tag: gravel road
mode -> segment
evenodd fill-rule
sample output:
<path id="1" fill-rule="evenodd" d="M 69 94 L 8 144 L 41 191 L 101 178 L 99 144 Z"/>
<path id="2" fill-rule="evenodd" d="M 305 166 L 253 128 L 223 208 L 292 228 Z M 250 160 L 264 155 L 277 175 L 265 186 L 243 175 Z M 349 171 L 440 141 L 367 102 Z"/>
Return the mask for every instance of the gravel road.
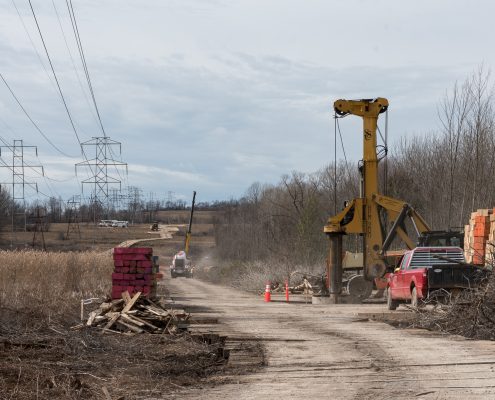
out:
<path id="1" fill-rule="evenodd" d="M 214 328 L 217 332 L 234 337 L 244 337 L 259 341 L 264 347 L 264 366 L 254 373 L 231 377 L 231 383 L 197 389 L 189 389 L 163 398 L 200 399 L 280 399 L 301 398 L 356 399 L 495 399 L 495 343 L 469 340 L 413 329 L 396 329 L 384 323 L 372 322 L 356 315 L 365 312 L 386 312 L 386 305 L 313 305 L 301 303 L 287 304 L 281 301 L 265 303 L 261 297 L 210 284 L 193 279 L 179 278 L 173 280 L 167 277 L 165 283 L 177 303 L 218 318 L 219 322 Z"/>

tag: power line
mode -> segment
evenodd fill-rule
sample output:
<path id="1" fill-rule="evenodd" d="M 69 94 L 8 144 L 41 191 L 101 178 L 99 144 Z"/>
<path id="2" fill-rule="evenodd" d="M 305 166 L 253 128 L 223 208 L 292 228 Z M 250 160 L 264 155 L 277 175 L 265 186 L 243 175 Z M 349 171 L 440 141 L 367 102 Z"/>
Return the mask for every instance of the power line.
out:
<path id="1" fill-rule="evenodd" d="M 66 4 L 69 14 L 75 39 L 88 86 L 100 126 L 103 134 L 103 138 L 94 138 L 94 143 L 88 142 L 84 144 L 94 144 L 99 151 L 97 149 L 97 156 L 95 160 L 98 160 L 95 166 L 96 172 L 92 178 L 83 181 L 83 185 L 90 182 L 95 184 L 95 201 L 99 202 L 103 196 L 108 203 L 108 183 L 110 183 L 108 175 L 107 166 L 102 168 L 103 163 L 112 162 L 107 165 L 113 165 L 119 177 L 119 186 L 122 179 L 118 166 L 128 165 L 117 160 L 112 148 L 112 144 L 117 144 L 117 142 L 112 142 L 107 135 L 102 122 L 101 115 L 96 100 L 89 71 L 86 60 L 73 5 L 71 0 L 66 0 Z M 107 150 L 109 151 L 111 157 L 108 157 Z M 84 164 L 88 165 L 91 163 L 87 162 Z"/>
<path id="2" fill-rule="evenodd" d="M 111 146 L 109 146 L 109 150 L 113 161 L 117 161 L 115 159 L 116 155 L 115 155 Z M 124 180 L 121 175 L 119 169 L 117 165 L 114 165 L 116 171 L 120 179 L 120 180 Z M 120 160 L 117 160 L 121 162 L 122 162 L 121 158 Z"/>
<path id="3" fill-rule="evenodd" d="M 98 125 L 97 115 L 96 116 L 92 107 L 90 104 L 86 91 L 84 88 L 71 51 L 65 33 L 59 13 L 54 0 L 52 0 L 52 3 L 58 22 L 65 44 L 67 50 L 70 58 L 71 62 L 73 68 L 80 87 L 91 114 Z"/>
<path id="4" fill-rule="evenodd" d="M 50 65 L 56 84 L 67 114 L 69 118 L 71 125 L 76 137 L 81 149 L 81 151 L 86 161 L 88 160 L 83 147 L 73 120 L 66 101 L 62 91 L 52 62 L 44 39 L 36 16 L 34 9 L 32 5 L 31 0 L 28 0 L 39 34 L 43 44 L 44 49 Z"/>
<path id="5" fill-rule="evenodd" d="M 23 140 L 14 140 L 12 146 L 0 146 L 0 156 L 2 147 L 8 147 L 12 154 L 12 165 L 10 166 L 4 161 L 5 166 L 0 166 L 9 168 L 12 172 L 12 181 L 6 184 L 11 185 L 12 189 L 11 231 L 11 245 L 13 244 L 14 238 L 14 232 L 16 229 L 16 222 L 19 216 L 23 223 L 23 230 L 26 231 L 26 214 L 25 191 L 26 186 L 36 185 L 36 189 L 38 192 L 36 183 L 26 182 L 25 177 L 24 149 L 34 149 L 37 154 L 37 147 L 24 145 Z M 16 200 L 20 202 L 22 209 L 19 213 L 16 208 Z M 43 174 L 43 166 L 35 166 L 35 168 L 40 168 Z M 20 191 L 16 191 L 16 187 L 20 187 Z"/>
<path id="6" fill-rule="evenodd" d="M 117 146 L 121 147 L 121 143 L 113 140 L 106 136 L 102 137 L 93 137 L 93 139 L 82 144 L 84 146 L 92 146 L 95 150 L 95 159 L 84 161 L 80 163 L 76 164 L 76 172 L 78 167 L 95 166 L 95 172 L 91 178 L 82 181 L 84 188 L 84 184 L 90 184 L 94 185 L 94 206 L 95 210 L 94 219 L 96 224 L 96 211 L 97 205 L 105 206 L 108 213 L 108 197 L 109 185 L 116 184 L 121 188 L 121 181 L 109 175 L 108 170 L 108 166 L 125 166 L 127 169 L 127 164 L 116 160 L 111 157 L 109 149 L 113 146 Z"/>
<path id="7" fill-rule="evenodd" d="M 81 60 L 85 73 L 88 85 L 90 92 L 94 105 L 103 134 L 106 136 L 106 133 L 102 122 L 101 117 L 96 101 L 91 81 L 89 72 L 86 61 L 77 23 L 76 17 L 73 9 L 72 0 L 66 0 L 66 4 L 68 9 L 71 20 L 73 30 L 76 40 Z"/>
<path id="8" fill-rule="evenodd" d="M 67 182 L 73 179 L 74 177 L 69 178 L 65 180 L 59 180 L 51 178 L 47 175 L 46 174 L 42 174 L 33 166 L 26 163 L 25 164 L 26 168 L 30 169 L 34 172 L 43 177 L 48 188 L 52 193 L 52 195 L 54 191 L 57 196 L 60 196 L 56 190 L 51 188 L 47 180 L 50 180 L 56 182 Z M 1 142 L 8 148 L 12 151 L 12 147 L 1 135 L 0 138 L 0 142 Z M 0 118 L 0 119 L 5 125 L 8 129 L 12 131 L 13 135 L 15 133 L 12 129 L 4 120 Z M 37 159 L 41 162 L 41 161 L 38 156 L 39 155 L 36 155 Z"/>
<path id="9" fill-rule="evenodd" d="M 14 0 L 11 0 L 16 10 L 18 16 L 25 31 L 34 50 L 40 63 L 46 74 L 50 83 L 55 91 L 57 90 L 55 85 L 47 70 L 45 65 L 42 60 L 37 48 L 30 34 L 24 21 Z"/>
<path id="10" fill-rule="evenodd" d="M 36 129 L 42 136 L 56 151 L 65 156 L 70 158 L 74 158 L 74 156 L 69 155 L 57 147 L 45 134 L 31 117 L 18 98 L 15 94 L 13 90 L 7 82 L 4 77 L 2 73 L 0 73 L 0 77 L 11 94 L 21 109 Z"/>

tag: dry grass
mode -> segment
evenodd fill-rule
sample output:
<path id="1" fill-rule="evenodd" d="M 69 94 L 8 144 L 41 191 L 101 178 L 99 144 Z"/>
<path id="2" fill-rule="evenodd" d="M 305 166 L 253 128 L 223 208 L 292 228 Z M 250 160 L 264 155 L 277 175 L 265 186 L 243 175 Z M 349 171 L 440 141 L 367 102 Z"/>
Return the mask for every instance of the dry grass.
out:
<path id="1" fill-rule="evenodd" d="M 103 251 L 111 248 L 126 240 L 154 237 L 148 233 L 149 229 L 149 224 L 139 224 L 133 225 L 128 228 L 97 227 L 92 224 L 80 223 L 80 236 L 75 232 L 71 232 L 68 241 L 66 238 L 67 228 L 67 224 L 63 223 L 51 223 L 48 232 L 44 232 L 45 242 L 48 251 Z M 33 248 L 32 244 L 34 232 L 16 232 L 13 241 L 13 247 L 18 249 Z M 7 231 L 0 231 L 0 247 L 11 250 L 11 233 Z M 38 232 L 34 249 L 41 249 L 41 236 Z"/>
<path id="2" fill-rule="evenodd" d="M 177 336 L 165 335 L 133 335 L 117 334 L 105 335 L 91 328 L 73 331 L 69 327 L 78 322 L 81 298 L 107 297 L 111 284 L 112 258 L 110 253 L 83 252 L 53 253 L 34 251 L 0 251 L 0 399 L 108 399 L 103 391 L 108 391 L 113 399 L 133 399 L 163 396 L 177 390 L 184 386 L 196 384 L 223 368 L 224 360 L 220 343 L 207 344 L 185 333 Z"/>
<path id="3" fill-rule="evenodd" d="M 159 211 L 155 213 L 155 219 L 163 223 L 170 224 L 188 224 L 190 215 L 190 210 L 168 210 L 166 211 Z M 212 224 L 214 221 L 221 213 L 220 211 L 202 211 L 196 210 L 194 214 L 194 225 L 199 224 Z"/>
<path id="4" fill-rule="evenodd" d="M 65 316 L 69 310 L 73 313 L 82 298 L 101 297 L 108 295 L 111 285 L 112 259 L 110 253 L 82 252 L 45 252 L 33 251 L 0 251 L 0 309 L 20 310 L 27 309 L 46 317 Z"/>
<path id="5" fill-rule="evenodd" d="M 266 260 L 241 263 L 228 262 L 218 263 L 212 267 L 198 267 L 195 271 L 195 276 L 199 278 L 213 283 L 228 285 L 243 290 L 256 293 L 264 290 L 266 282 L 283 284 L 290 276 L 289 284 L 293 285 L 301 283 L 303 275 L 307 274 L 311 281 L 324 272 L 324 268 L 320 265 L 312 266 L 293 265 L 277 260 Z"/>

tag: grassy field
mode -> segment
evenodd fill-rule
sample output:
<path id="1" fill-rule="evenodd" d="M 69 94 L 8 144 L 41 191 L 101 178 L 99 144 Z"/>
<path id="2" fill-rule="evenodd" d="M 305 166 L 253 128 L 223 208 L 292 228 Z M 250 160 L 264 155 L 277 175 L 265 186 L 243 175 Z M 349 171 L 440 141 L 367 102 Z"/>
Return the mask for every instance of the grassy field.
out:
<path id="1" fill-rule="evenodd" d="M 165 224 L 189 224 L 190 210 L 168 210 L 166 211 L 160 211 L 155 213 L 155 219 Z M 219 215 L 219 211 L 195 211 L 194 216 L 194 225 L 199 224 L 213 224 L 215 220 Z"/>
<path id="2" fill-rule="evenodd" d="M 35 313 L 41 317 L 51 318 L 57 316 L 65 316 L 77 308 L 82 298 L 103 297 L 109 293 L 111 285 L 112 259 L 110 253 L 90 252 L 46 252 L 29 250 L 27 251 L 0 251 L 0 308 L 21 311 L 29 311 Z"/>
<path id="3" fill-rule="evenodd" d="M 80 322 L 80 303 L 82 299 L 107 297 L 110 293 L 113 264 L 110 249 L 125 241 L 133 239 L 146 239 L 135 246 L 151 246 L 158 257 L 168 280 L 168 267 L 174 254 L 184 247 L 185 227 L 181 226 L 172 238 L 153 241 L 148 239 L 159 237 L 161 233 L 148 233 L 149 224 L 134 225 L 128 228 L 102 228 L 81 224 L 81 237 L 74 235 L 67 240 L 63 237 L 67 229 L 67 224 L 51 224 L 49 232 L 44 233 L 48 252 L 31 249 L 33 232 L 16 232 L 14 247 L 24 250 L 0 250 L 0 399 L 106 399 L 104 390 L 109 392 L 112 398 L 148 398 L 166 393 L 173 386 L 198 384 L 199 380 L 215 373 L 219 369 L 217 345 L 195 341 L 189 335 L 173 336 L 164 335 L 108 336 L 91 329 L 73 331 L 69 328 Z M 199 213 L 194 227 L 191 245 L 191 257 L 195 260 L 209 253 L 215 245 L 211 215 Z M 182 224 L 187 216 L 181 211 L 179 214 L 167 213 L 171 223 Z M 0 242 L 4 248 L 10 248 L 10 232 L 1 232 Z M 166 295 L 166 285 L 160 284 L 158 295 Z M 92 305 L 86 307 L 86 315 Z"/>
<path id="4" fill-rule="evenodd" d="M 125 228 L 98 227 L 93 224 L 83 223 L 79 224 L 80 234 L 71 230 L 67 239 L 68 224 L 64 223 L 51 223 L 48 232 L 44 232 L 45 246 L 48 251 L 103 251 L 114 247 L 127 240 L 154 238 L 161 236 L 158 232 L 149 232 L 150 224 L 135 224 Z M 10 250 L 17 249 L 42 249 L 41 235 L 38 231 L 33 247 L 34 232 L 10 232 L 6 226 L 0 233 L 0 249 Z M 194 216 L 193 227 L 193 241 L 203 246 L 205 242 L 211 242 L 213 238 L 213 223 L 215 216 L 215 212 L 209 211 L 197 211 Z M 186 229 L 186 225 L 189 221 L 189 211 L 164 211 L 157 213 L 156 218 L 164 224 L 179 225 L 179 231 L 172 240 L 176 245 L 167 247 L 180 250 L 180 242 L 183 242 Z"/>
<path id="5" fill-rule="evenodd" d="M 93 329 L 70 330 L 70 327 L 80 323 L 80 303 L 82 299 L 107 297 L 110 291 L 113 262 L 110 252 L 45 252 L 29 250 L 25 251 L 0 251 L 0 399 L 40 400 L 63 399 L 106 399 L 105 390 L 113 398 L 137 399 L 154 397 L 170 391 L 170 387 L 197 384 L 199 379 L 207 377 L 218 370 L 220 362 L 218 344 L 207 344 L 197 340 L 186 334 L 176 336 L 164 335 L 144 335 L 129 336 L 122 334 L 102 335 L 100 331 Z M 160 284 L 158 294 L 164 296 L 166 288 Z M 95 305 L 90 303 L 86 308 L 85 317 Z"/>

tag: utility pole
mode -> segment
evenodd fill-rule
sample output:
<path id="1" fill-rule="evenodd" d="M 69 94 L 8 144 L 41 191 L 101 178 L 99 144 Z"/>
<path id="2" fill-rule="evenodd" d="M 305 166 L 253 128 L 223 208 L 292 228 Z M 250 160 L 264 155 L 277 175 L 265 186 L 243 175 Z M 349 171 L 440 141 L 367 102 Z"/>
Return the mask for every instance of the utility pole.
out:
<path id="1" fill-rule="evenodd" d="M 87 179 L 82 181 L 82 186 L 89 184 L 93 186 L 91 198 L 91 203 L 93 207 L 93 211 L 94 223 L 96 224 L 100 210 L 108 215 L 109 197 L 109 185 L 118 185 L 119 189 L 121 188 L 121 180 L 116 178 L 109 173 L 109 167 L 114 167 L 120 179 L 121 177 L 118 169 L 125 166 L 127 174 L 127 164 L 114 159 L 114 153 L 113 148 L 118 147 L 119 155 L 121 154 L 121 143 L 110 139 L 107 135 L 102 137 L 93 137 L 92 139 L 81 144 L 82 148 L 89 147 L 93 147 L 95 156 L 94 158 L 75 164 L 76 174 L 79 166 L 89 168 L 93 176 Z"/>
<path id="2" fill-rule="evenodd" d="M 34 187 L 37 193 L 38 191 L 37 183 L 33 182 L 27 182 L 25 179 L 25 169 L 28 168 L 36 171 L 41 169 L 41 175 L 44 176 L 44 170 L 42 165 L 29 165 L 24 162 L 24 153 L 26 149 L 34 149 L 36 157 L 38 155 L 36 146 L 28 146 L 23 144 L 23 140 L 13 140 L 13 146 L 0 146 L 0 157 L 2 157 L 2 150 L 6 149 L 11 152 L 11 159 L 9 164 L 4 160 L 0 168 L 9 168 L 12 173 L 12 181 L 2 183 L 2 184 L 11 186 L 12 203 L 11 210 L 11 247 L 13 246 L 15 231 L 19 228 L 25 232 L 26 230 L 26 213 L 25 194 L 26 186 Z M 21 211 L 17 210 L 17 203 L 20 203 Z M 17 221 L 20 218 L 21 220 L 20 227 Z"/>
<path id="3" fill-rule="evenodd" d="M 79 195 L 75 195 L 67 201 L 66 206 L 67 217 L 68 223 L 67 230 L 65 238 L 67 241 L 70 237 L 70 234 L 73 233 L 77 234 L 80 239 L 81 235 L 79 221 L 79 210 L 81 202 L 81 198 Z"/>

